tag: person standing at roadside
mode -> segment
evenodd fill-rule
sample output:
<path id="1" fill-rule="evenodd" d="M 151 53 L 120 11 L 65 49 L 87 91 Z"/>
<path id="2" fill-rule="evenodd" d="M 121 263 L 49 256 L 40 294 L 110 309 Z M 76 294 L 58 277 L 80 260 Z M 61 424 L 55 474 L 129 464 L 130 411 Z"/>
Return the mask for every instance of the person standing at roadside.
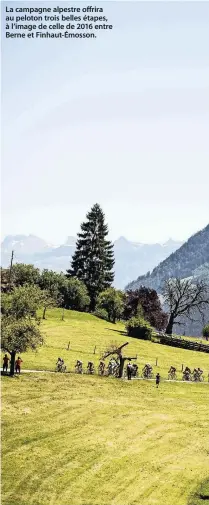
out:
<path id="1" fill-rule="evenodd" d="M 21 369 L 21 365 L 23 361 L 22 360 L 19 356 L 15 363 L 15 372 L 20 374 Z"/>
<path id="2" fill-rule="evenodd" d="M 156 387 L 158 388 L 159 387 L 160 379 L 160 375 L 161 374 L 157 373 L 156 378 Z"/>
<path id="3" fill-rule="evenodd" d="M 131 380 L 132 374 L 132 366 L 130 362 L 129 362 L 127 366 L 127 374 L 128 380 Z"/>
<path id="4" fill-rule="evenodd" d="M 3 359 L 3 372 L 6 372 L 7 374 L 8 367 L 9 359 L 6 353 Z"/>

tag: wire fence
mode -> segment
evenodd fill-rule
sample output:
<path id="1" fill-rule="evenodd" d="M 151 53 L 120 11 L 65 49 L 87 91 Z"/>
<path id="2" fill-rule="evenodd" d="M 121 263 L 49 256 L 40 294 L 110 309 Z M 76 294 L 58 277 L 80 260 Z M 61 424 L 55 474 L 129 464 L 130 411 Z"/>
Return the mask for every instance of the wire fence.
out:
<path id="1" fill-rule="evenodd" d="M 62 351 L 67 351 L 70 353 L 77 354 L 79 358 L 79 356 L 90 356 L 97 361 L 104 358 L 104 356 L 107 351 L 107 347 L 102 347 L 98 345 L 91 345 L 88 349 L 84 349 L 84 345 L 76 344 L 75 348 L 72 344 L 70 340 L 65 346 L 51 345 L 45 345 L 47 348 L 59 351 L 59 353 Z M 135 354 L 134 359 L 132 356 L 132 360 L 140 361 L 141 365 L 142 366 L 149 362 L 153 367 L 165 369 L 166 367 L 164 363 L 162 357 L 162 363 L 157 355 L 154 359 L 153 357 L 147 360 L 141 355 Z M 182 373 L 187 365 L 187 363 L 183 363 L 179 364 L 172 363 L 175 367 L 178 373 Z M 127 356 L 130 356 L 130 352 L 131 351 L 127 352 Z M 113 346 L 115 344 L 112 342 Z"/>

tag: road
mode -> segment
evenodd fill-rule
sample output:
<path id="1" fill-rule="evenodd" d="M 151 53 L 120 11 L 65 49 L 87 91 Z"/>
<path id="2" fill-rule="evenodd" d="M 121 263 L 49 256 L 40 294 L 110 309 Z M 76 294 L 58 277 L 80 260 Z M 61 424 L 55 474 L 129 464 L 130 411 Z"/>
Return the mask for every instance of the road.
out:
<path id="1" fill-rule="evenodd" d="M 21 369 L 21 374 L 24 373 L 49 373 L 53 374 L 58 373 L 58 372 L 46 370 L 41 370 L 27 369 L 23 369 L 22 371 Z M 186 383 L 193 384 L 197 382 L 189 381 L 177 380 L 161 379 L 161 382 L 171 382 Z M 155 383 L 155 379 L 146 379 L 139 377 L 135 377 L 137 378 L 133 378 L 130 380 L 145 380 L 154 381 Z M 203 381 L 202 384 L 208 384 L 209 386 L 209 381 Z M 71 371 L 67 372 L 65 373 L 75 373 Z M 1 372 L 3 372 L 3 370 L 1 367 Z M 122 380 L 126 380 L 128 379 L 124 379 Z M 18 377 L 18 374 L 14 374 L 17 375 Z"/>

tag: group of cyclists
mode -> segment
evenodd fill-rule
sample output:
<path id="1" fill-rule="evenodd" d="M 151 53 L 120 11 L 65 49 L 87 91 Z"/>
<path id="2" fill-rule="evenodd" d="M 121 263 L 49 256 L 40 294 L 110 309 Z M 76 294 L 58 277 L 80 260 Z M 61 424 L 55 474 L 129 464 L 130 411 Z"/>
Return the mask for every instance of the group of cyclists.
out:
<path id="1" fill-rule="evenodd" d="M 194 368 L 193 373 L 189 367 L 186 367 L 184 371 L 183 372 L 183 380 L 186 381 L 202 382 L 204 380 L 203 371 L 202 369 L 198 368 Z M 209 376 L 208 377 L 209 379 Z"/>
<path id="2" fill-rule="evenodd" d="M 66 372 L 67 370 L 67 368 L 65 364 L 63 359 L 59 357 L 56 364 L 56 371 L 59 372 Z M 83 372 L 83 363 L 81 360 L 77 360 L 76 364 L 75 365 L 75 373 L 82 374 Z M 95 372 L 94 363 L 91 361 L 89 361 L 87 366 L 86 373 L 89 374 L 94 374 Z"/>
<path id="3" fill-rule="evenodd" d="M 107 366 L 103 360 L 100 360 L 98 367 L 98 375 L 103 376 L 110 376 L 119 377 L 119 363 L 117 359 L 111 358 Z M 182 380 L 189 381 L 204 381 L 203 372 L 200 368 L 194 368 L 193 373 L 189 367 L 186 367 L 183 373 Z M 95 367 L 93 361 L 89 361 L 85 370 L 82 360 L 77 360 L 75 366 L 75 373 L 80 374 L 86 373 L 91 375 L 95 374 Z M 129 362 L 124 368 L 123 377 L 129 380 L 133 378 L 137 378 L 139 375 L 138 364 Z M 145 379 L 154 379 L 153 367 L 148 363 L 143 366 L 141 377 Z M 60 372 L 66 372 L 67 369 L 64 363 L 64 359 L 58 358 L 56 370 Z M 177 380 L 176 367 L 171 366 L 168 372 L 168 380 Z M 159 373 L 155 377 L 157 385 L 160 381 L 160 376 Z"/>
<path id="4" fill-rule="evenodd" d="M 107 376 L 111 375 L 115 377 L 119 377 L 119 362 L 113 358 L 111 358 L 106 368 L 105 361 L 100 360 L 98 367 L 98 374 L 102 376 L 106 375 Z M 129 361 L 125 368 L 124 373 L 124 378 L 130 379 L 138 377 L 138 365 L 135 363 L 133 364 Z M 142 377 L 147 378 L 152 378 L 153 374 L 151 365 L 147 364 L 143 369 L 143 373 Z M 83 361 L 77 360 L 75 367 L 75 372 L 82 374 L 83 372 Z M 89 361 L 87 366 L 86 373 L 93 374 L 95 373 L 95 370 L 93 362 Z M 161 374 L 157 373 L 156 378 L 156 385 L 158 388 L 160 381 L 160 375 Z"/>
<path id="5" fill-rule="evenodd" d="M 81 374 L 84 373 L 83 364 L 84 363 L 80 360 L 77 360 L 76 364 L 75 365 L 75 373 Z M 89 374 L 93 375 L 95 373 L 95 369 L 94 364 L 92 361 L 89 361 L 86 369 L 86 373 Z"/>

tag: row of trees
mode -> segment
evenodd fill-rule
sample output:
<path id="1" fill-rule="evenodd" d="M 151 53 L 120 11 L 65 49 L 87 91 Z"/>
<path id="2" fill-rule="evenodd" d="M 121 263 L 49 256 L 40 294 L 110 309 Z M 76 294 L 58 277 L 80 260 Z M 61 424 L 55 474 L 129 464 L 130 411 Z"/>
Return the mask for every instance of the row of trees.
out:
<path id="1" fill-rule="evenodd" d="M 45 269 L 42 272 L 37 268 L 32 265 L 20 264 L 13 265 L 11 275 L 9 269 L 2 269 L 1 275 L 2 279 L 2 283 L 1 285 L 2 291 L 6 293 L 17 287 L 30 286 L 35 286 L 42 290 L 42 296 L 44 312 L 43 313 L 43 318 L 45 318 L 47 308 L 55 306 L 82 311 L 88 309 L 90 302 L 90 298 L 88 294 L 88 291 L 84 283 L 76 278 L 68 278 L 62 273 L 58 273 Z"/>
<path id="2" fill-rule="evenodd" d="M 12 287 L 12 289 L 27 286 L 35 286 L 41 290 L 42 294 L 41 298 L 43 310 L 43 317 L 45 320 L 47 308 L 56 306 L 79 311 L 91 311 L 91 302 L 87 287 L 84 282 L 74 277 L 69 277 L 60 272 L 60 274 L 46 269 L 41 272 L 32 265 L 18 264 L 14 264 L 12 271 L 12 277 L 11 286 L 9 285 L 10 271 L 6 269 L 2 270 L 2 289 L 4 293 L 10 292 Z M 150 323 L 154 327 L 161 330 L 166 327 L 168 316 L 162 309 L 157 293 L 152 289 L 142 287 L 138 290 L 125 292 L 116 289 L 112 287 L 108 287 L 99 293 L 95 300 L 95 314 L 114 323 L 118 320 L 127 320 L 140 314 L 144 316 Z"/>

